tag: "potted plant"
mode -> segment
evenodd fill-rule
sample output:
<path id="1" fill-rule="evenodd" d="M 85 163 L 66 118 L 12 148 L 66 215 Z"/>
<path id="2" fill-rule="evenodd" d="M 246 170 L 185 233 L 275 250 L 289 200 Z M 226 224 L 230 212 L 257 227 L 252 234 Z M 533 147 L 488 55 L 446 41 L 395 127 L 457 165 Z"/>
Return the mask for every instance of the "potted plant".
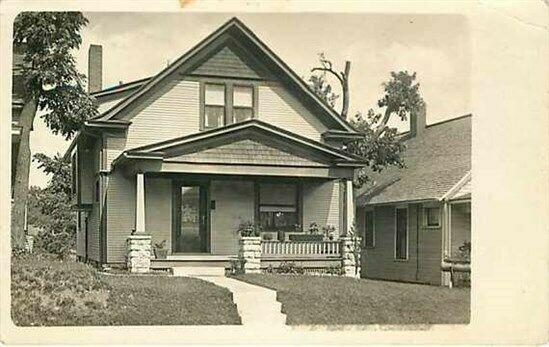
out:
<path id="1" fill-rule="evenodd" d="M 335 228 L 333 225 L 327 224 L 322 229 L 325 237 L 330 241 L 334 239 L 335 232 Z"/>
<path id="2" fill-rule="evenodd" d="M 320 231 L 320 230 L 317 223 L 316 222 L 312 222 L 309 226 L 308 232 L 306 235 L 305 233 L 301 234 L 293 234 L 289 235 L 290 241 L 303 242 L 307 242 L 322 241 L 324 236 Z"/>
<path id="3" fill-rule="evenodd" d="M 168 250 L 165 248 L 166 242 L 166 240 L 162 240 L 161 242 L 155 242 L 153 248 L 154 254 L 156 259 L 166 259 Z"/>
<path id="4" fill-rule="evenodd" d="M 237 232 L 240 237 L 259 237 L 261 234 L 262 229 L 260 225 L 255 224 L 249 221 L 242 223 L 238 227 Z"/>

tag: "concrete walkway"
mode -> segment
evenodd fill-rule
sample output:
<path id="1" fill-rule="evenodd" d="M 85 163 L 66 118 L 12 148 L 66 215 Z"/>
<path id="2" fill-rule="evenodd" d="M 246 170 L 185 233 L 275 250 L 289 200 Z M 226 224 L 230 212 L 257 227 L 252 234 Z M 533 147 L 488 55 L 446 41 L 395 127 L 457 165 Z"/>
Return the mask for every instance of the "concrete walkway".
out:
<path id="1" fill-rule="evenodd" d="M 286 319 L 286 315 L 281 312 L 281 303 L 276 300 L 276 291 L 230 278 L 220 274 L 213 274 L 212 271 L 201 273 L 190 273 L 184 269 L 173 268 L 174 276 L 187 276 L 201 279 L 226 288 L 232 292 L 233 296 L 233 301 L 236 305 L 243 324 L 244 326 L 265 327 L 269 327 L 269 329 L 289 329 L 289 326 L 285 325 Z"/>

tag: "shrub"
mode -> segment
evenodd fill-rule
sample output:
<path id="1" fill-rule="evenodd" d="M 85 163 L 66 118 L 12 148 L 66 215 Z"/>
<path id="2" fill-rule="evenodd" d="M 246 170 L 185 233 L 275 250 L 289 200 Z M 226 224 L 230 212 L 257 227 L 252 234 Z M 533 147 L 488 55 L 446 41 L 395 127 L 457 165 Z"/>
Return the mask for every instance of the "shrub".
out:
<path id="1" fill-rule="evenodd" d="M 12 318 L 15 324 L 22 326 L 45 325 L 49 326 L 60 325 L 76 325 L 89 324 L 91 317 L 101 317 L 106 306 L 109 293 L 109 286 L 101 282 L 92 268 L 84 264 L 65 261 L 52 260 L 50 255 L 29 257 L 25 256 L 12 259 Z"/>
<path id="2" fill-rule="evenodd" d="M 283 261 L 280 265 L 277 270 L 277 273 L 282 274 L 304 274 L 304 270 L 302 266 L 298 265 L 293 262 Z"/>

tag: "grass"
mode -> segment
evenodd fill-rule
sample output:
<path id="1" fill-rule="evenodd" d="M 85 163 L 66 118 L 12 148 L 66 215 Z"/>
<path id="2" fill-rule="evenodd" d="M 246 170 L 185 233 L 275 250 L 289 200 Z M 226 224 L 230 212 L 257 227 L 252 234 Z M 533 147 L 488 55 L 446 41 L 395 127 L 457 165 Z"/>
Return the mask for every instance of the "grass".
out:
<path id="1" fill-rule="evenodd" d="M 94 269 L 81 263 L 39 258 L 12 258 L 12 318 L 15 324 L 21 326 L 119 325 L 207 325 L 240 324 L 240 318 L 233 302 L 231 293 L 226 289 L 198 279 L 178 277 L 156 276 L 130 276 L 98 275 Z"/>
<path id="2" fill-rule="evenodd" d="M 291 275 L 248 274 L 235 276 L 237 279 L 276 290 L 278 299 L 282 304 L 283 313 L 287 314 L 287 325 L 316 325 L 373 324 L 468 324 L 470 314 L 470 290 L 466 288 L 457 288 L 451 289 L 424 285 L 339 277 L 322 277 Z"/>

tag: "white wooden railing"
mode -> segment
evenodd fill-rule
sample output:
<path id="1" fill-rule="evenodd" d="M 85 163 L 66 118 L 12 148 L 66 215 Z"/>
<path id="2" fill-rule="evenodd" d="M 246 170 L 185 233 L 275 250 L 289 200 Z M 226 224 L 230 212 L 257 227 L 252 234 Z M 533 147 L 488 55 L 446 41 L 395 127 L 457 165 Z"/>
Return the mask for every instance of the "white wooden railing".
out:
<path id="1" fill-rule="evenodd" d="M 270 241 L 262 240 L 261 244 L 262 256 L 269 257 L 301 257 L 299 256 L 308 257 L 340 257 L 340 245 L 339 241 L 319 241 L 291 242 Z"/>

